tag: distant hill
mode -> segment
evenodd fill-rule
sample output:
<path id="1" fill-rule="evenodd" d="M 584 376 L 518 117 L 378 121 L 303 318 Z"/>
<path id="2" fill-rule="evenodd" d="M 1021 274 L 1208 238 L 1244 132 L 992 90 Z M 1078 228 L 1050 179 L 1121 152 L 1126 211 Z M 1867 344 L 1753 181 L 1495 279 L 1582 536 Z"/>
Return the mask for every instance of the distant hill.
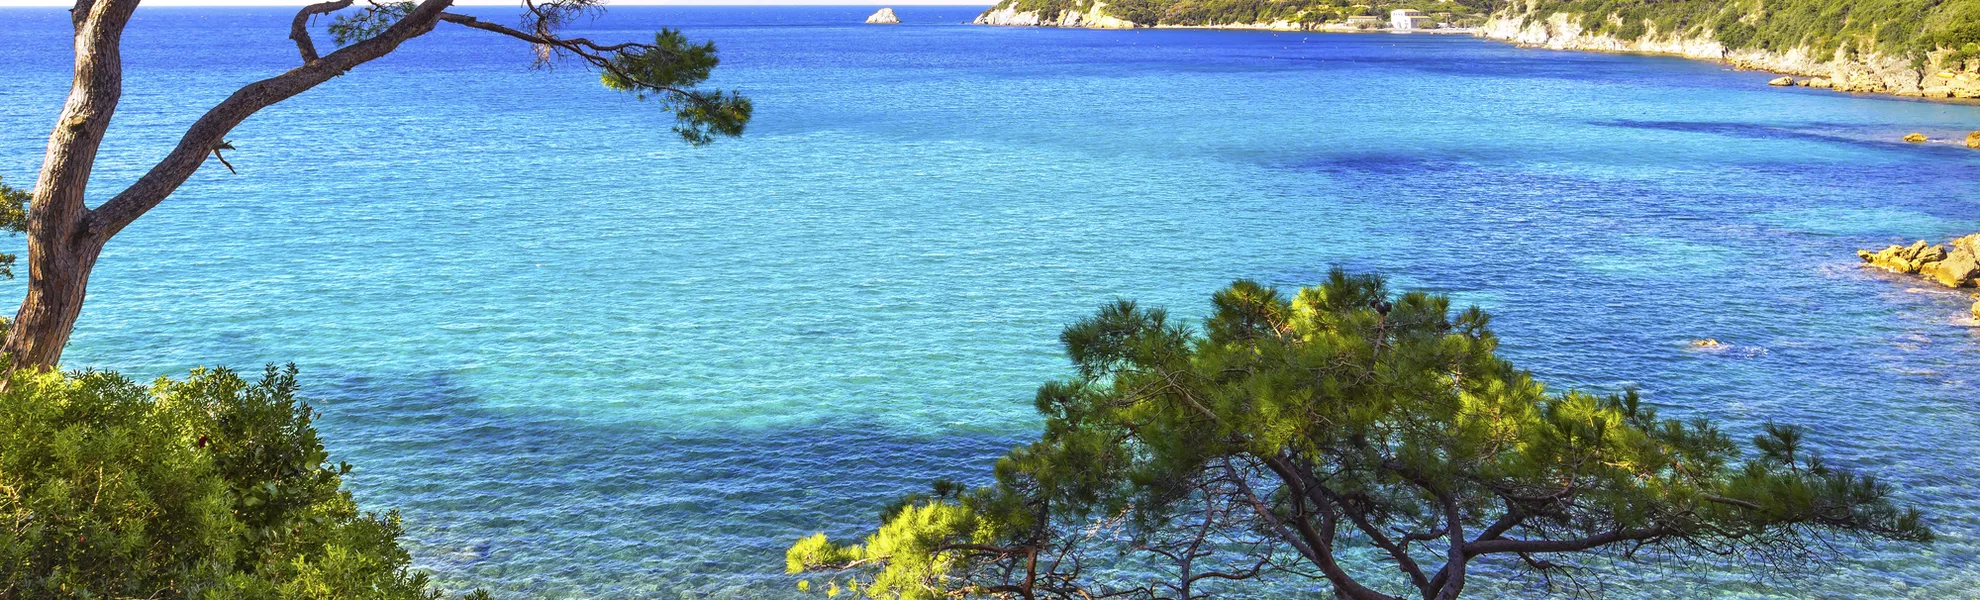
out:
<path id="1" fill-rule="evenodd" d="M 1822 56 L 1876 53 L 1917 59 L 1921 65 L 1938 54 L 1941 61 L 1960 62 L 1980 56 L 1980 0 L 1538 0 L 1501 6 L 1499 12 L 1532 18 L 1559 13 L 1573 14 L 1584 31 L 1633 41 L 1654 34 L 1711 38 L 1731 50 L 1760 50 L 1783 53 L 1799 50 Z"/>
<path id="2" fill-rule="evenodd" d="M 1499 7 L 1480 35 L 1529 45 L 1553 48 L 1667 53 L 1729 62 L 1740 67 L 1811 76 L 1815 85 L 1845 91 L 1940 97 L 1980 98 L 1980 0 L 1532 0 Z"/>
<path id="3" fill-rule="evenodd" d="M 1980 98 L 1980 0 L 1156 0 L 1004 0 L 978 17 L 977 24 L 1098 28 L 1199 27 L 1317 31 L 1354 31 L 1386 28 L 1391 9 L 1415 9 L 1428 16 L 1432 28 L 1475 28 L 1478 35 L 1525 45 L 1558 49 L 1661 53 L 1726 62 L 1741 67 L 1812 77 L 1799 83 L 1845 91 L 1937 97 Z"/>
<path id="4" fill-rule="evenodd" d="M 1346 27 L 1350 18 L 1360 16 L 1375 17 L 1385 24 L 1392 9 L 1418 9 L 1437 22 L 1460 26 L 1481 25 L 1492 6 L 1492 0 L 1454 0 L 1418 2 L 1391 0 L 1118 0 L 1110 2 L 1098 0 L 1005 0 L 984 13 L 979 24 L 1105 27 L 1142 27 L 1165 26 L 1199 27 L 1240 26 L 1244 28 L 1257 28 L 1276 23 L 1279 29 L 1319 29 L 1329 25 Z M 999 14 L 1014 16 L 1030 23 L 995 22 Z"/>

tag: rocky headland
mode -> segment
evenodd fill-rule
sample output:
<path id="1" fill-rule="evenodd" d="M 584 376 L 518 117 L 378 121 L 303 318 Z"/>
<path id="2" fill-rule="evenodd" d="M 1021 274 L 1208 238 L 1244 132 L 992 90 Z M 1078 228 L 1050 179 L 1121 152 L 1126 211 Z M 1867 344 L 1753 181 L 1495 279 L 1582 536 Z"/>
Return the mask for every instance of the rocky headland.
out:
<path id="1" fill-rule="evenodd" d="M 1781 43 L 1729 45 L 1719 30 L 1737 25 L 1690 24 L 1660 32 L 1655 18 L 1632 23 L 1616 16 L 1591 21 L 1582 14 L 1549 9 L 1545 0 L 1537 0 L 1488 14 L 1437 13 L 1451 22 L 1407 31 L 1433 33 L 1466 33 L 1528 47 L 1563 50 L 1661 54 L 1721 62 L 1737 68 L 1784 74 L 1770 83 L 1777 86 L 1798 86 L 1847 92 L 1947 99 L 1980 99 L 1980 58 L 1970 42 L 1963 51 L 1922 42 L 1928 50 L 1886 50 L 1882 39 L 1858 39 L 1843 31 L 1834 34 L 1855 41 L 1833 43 L 1833 51 Z M 1290 3 L 1272 12 L 1205 12 L 1184 1 L 1163 7 L 1161 2 L 1134 4 L 1132 11 L 1098 0 L 1003 0 L 974 19 L 977 25 L 1106 29 L 1155 28 L 1190 28 L 1330 32 L 1391 32 L 1385 4 L 1360 9 L 1365 16 L 1350 16 L 1326 5 Z M 1760 27 L 1786 28 L 1806 25 L 1766 25 Z M 1850 23 L 1830 26 L 1845 31 Z M 1940 15 L 1944 18 L 1966 19 L 1962 16 Z"/>
<path id="2" fill-rule="evenodd" d="M 1868 265 L 1904 274 L 1915 274 L 1949 288 L 1971 288 L 1980 282 L 1980 234 L 1973 234 L 1953 240 L 1943 245 L 1932 245 L 1922 239 L 1909 245 L 1892 245 L 1880 251 L 1859 250 L 1858 255 Z M 1970 309 L 1975 318 L 1980 320 L 1980 300 Z"/>
<path id="3" fill-rule="evenodd" d="M 1773 80 L 1773 85 L 1795 85 L 1840 91 L 1934 98 L 1980 98 L 1980 60 L 1952 60 L 1954 51 L 1943 49 L 1927 53 L 1922 62 L 1909 57 L 1873 52 L 1853 52 L 1848 46 L 1826 54 L 1803 47 L 1788 50 L 1734 49 L 1708 34 L 1680 35 L 1659 31 L 1647 24 L 1643 33 L 1631 39 L 1586 30 L 1579 15 L 1561 12 L 1545 15 L 1502 13 L 1494 15 L 1476 34 L 1528 47 L 1568 50 L 1662 54 L 1722 62 L 1738 68 L 1782 73 L 1791 77 Z"/>
<path id="4" fill-rule="evenodd" d="M 1188 11 L 1182 12 L 1147 11 L 1132 13 L 1102 0 L 1003 0 L 974 19 L 972 24 L 994 26 L 1111 29 L 1151 28 L 1158 29 L 1213 29 L 1322 32 L 1389 32 L 1387 10 L 1363 8 L 1374 13 L 1350 22 L 1347 16 L 1338 12 L 1341 7 L 1325 4 L 1279 3 L 1273 11 L 1236 13 Z M 1409 30 L 1424 33 L 1470 33 L 1466 28 L 1438 27 Z M 1474 21 L 1482 19 L 1482 13 L 1468 17 Z M 1453 13 L 1436 13 L 1449 18 Z"/>

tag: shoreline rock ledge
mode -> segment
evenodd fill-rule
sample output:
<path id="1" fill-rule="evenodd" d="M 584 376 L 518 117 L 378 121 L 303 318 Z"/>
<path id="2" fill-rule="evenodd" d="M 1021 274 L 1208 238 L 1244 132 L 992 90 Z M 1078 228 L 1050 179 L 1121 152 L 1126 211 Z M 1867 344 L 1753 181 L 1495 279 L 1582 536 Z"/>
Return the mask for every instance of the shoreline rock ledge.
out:
<path id="1" fill-rule="evenodd" d="M 1866 264 L 1904 274 L 1916 274 L 1950 288 L 1964 288 L 1980 285 L 1980 234 L 1973 234 L 1953 240 L 1946 245 L 1931 245 L 1921 239 L 1908 246 L 1892 245 L 1878 252 L 1859 250 L 1858 255 Z M 1976 302 L 1970 310 L 1976 319 L 1980 319 L 1980 302 Z"/>
<path id="2" fill-rule="evenodd" d="M 899 24 L 900 20 L 891 7 L 883 7 L 866 19 L 864 23 L 871 24 Z"/>

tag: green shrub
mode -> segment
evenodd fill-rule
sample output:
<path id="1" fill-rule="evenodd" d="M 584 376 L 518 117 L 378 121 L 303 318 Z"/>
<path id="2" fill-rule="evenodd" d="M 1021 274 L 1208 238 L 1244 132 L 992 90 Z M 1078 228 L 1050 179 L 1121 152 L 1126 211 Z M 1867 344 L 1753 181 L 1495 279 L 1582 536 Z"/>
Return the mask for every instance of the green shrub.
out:
<path id="1" fill-rule="evenodd" d="M 258 382 L 250 383 L 228 369 L 194 370 L 185 380 L 160 379 L 148 388 L 114 372 L 16 374 L 0 397 L 0 598 L 379 598 L 437 598 L 424 573 L 410 570 L 410 556 L 396 544 L 401 531 L 397 514 L 362 513 L 340 484 L 349 464 L 331 464 L 312 424 L 313 410 L 296 398 L 295 369 L 269 367 Z"/>

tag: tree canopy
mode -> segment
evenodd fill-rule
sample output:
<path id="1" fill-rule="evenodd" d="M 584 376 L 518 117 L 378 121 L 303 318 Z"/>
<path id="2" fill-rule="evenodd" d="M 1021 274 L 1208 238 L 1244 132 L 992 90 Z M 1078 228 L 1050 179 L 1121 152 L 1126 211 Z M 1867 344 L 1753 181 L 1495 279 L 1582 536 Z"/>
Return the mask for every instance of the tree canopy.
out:
<path id="1" fill-rule="evenodd" d="M 1550 577 L 1575 568 L 1577 554 L 1598 553 L 1625 560 L 1653 555 L 1720 557 L 1795 567 L 1833 541 L 1870 538 L 1922 542 L 1933 538 L 1916 510 L 1898 507 L 1887 484 L 1822 461 L 1797 428 L 1769 425 L 1745 446 L 1706 421 L 1663 419 L 1633 391 L 1615 395 L 1552 392 L 1499 356 L 1487 315 L 1476 308 L 1454 312 L 1443 295 L 1392 293 L 1381 278 L 1334 271 L 1326 282 L 1290 296 L 1241 280 L 1216 293 L 1201 331 L 1130 301 L 1119 301 L 1068 327 L 1061 338 L 1074 374 L 1041 386 L 1034 401 L 1045 422 L 1041 438 L 997 461 L 991 484 L 972 488 L 945 481 L 884 511 L 878 530 L 856 543 L 837 543 L 819 533 L 789 548 L 786 568 L 822 581 L 826 591 L 905 599 L 982 595 L 1018 598 L 1202 598 L 1249 579 L 1312 578 L 1353 599 L 1458 598 L 1481 560 Z"/>
<path id="2" fill-rule="evenodd" d="M 217 598 L 430 600 L 439 597 L 396 542 L 401 532 L 397 514 L 362 513 L 341 484 L 351 465 L 330 462 L 313 426 L 314 411 L 296 397 L 295 369 L 270 369 L 252 383 L 227 370 L 196 370 L 183 380 L 160 379 L 147 388 L 113 372 L 15 373 L 0 397 L 0 598 Z"/>

